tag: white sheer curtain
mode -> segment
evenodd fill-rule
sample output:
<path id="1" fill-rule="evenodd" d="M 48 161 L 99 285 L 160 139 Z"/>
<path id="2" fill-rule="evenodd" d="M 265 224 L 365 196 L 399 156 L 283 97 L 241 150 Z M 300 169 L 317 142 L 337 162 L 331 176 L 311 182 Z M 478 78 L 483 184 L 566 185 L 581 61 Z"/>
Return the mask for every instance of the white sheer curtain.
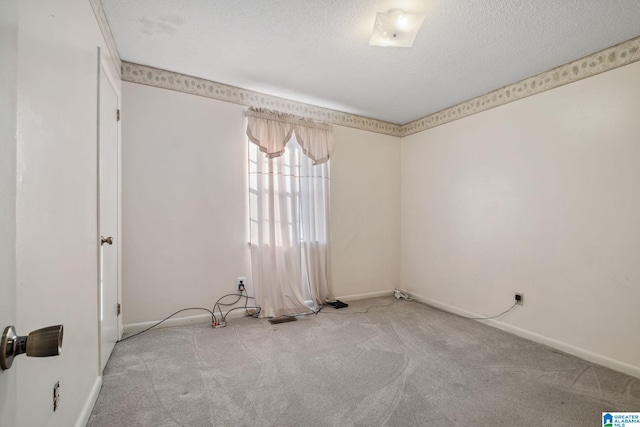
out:
<path id="1" fill-rule="evenodd" d="M 261 315 L 265 317 L 299 314 L 310 311 L 307 303 L 322 304 L 333 298 L 332 292 L 329 235 L 329 159 L 332 154 L 333 140 L 331 127 L 290 115 L 263 110 L 250 109 L 247 113 L 248 118 L 249 154 L 250 217 L 251 225 L 250 236 L 252 272 L 257 304 L 262 307 Z"/>

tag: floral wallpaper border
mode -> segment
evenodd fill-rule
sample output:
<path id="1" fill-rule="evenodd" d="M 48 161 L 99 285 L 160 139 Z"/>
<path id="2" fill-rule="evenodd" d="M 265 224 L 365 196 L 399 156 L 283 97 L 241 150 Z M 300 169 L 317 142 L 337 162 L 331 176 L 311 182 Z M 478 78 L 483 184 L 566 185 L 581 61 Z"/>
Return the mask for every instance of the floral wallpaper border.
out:
<path id="1" fill-rule="evenodd" d="M 259 108 L 265 108 L 282 112 L 298 115 L 315 120 L 394 136 L 398 136 L 400 132 L 400 126 L 398 125 L 364 117 L 311 105 L 236 87 L 199 78 L 138 64 L 123 62 L 122 69 L 122 80 L 202 96 L 232 103 Z"/>
<path id="2" fill-rule="evenodd" d="M 456 105 L 403 125 L 399 136 L 404 137 L 505 104 L 602 73 L 640 60 L 640 36 L 627 41 L 533 76 Z"/>
<path id="3" fill-rule="evenodd" d="M 89 0 L 97 20 L 99 27 L 104 38 L 108 49 L 115 64 L 116 69 L 121 75 L 122 64 L 107 18 L 103 7 L 102 0 Z"/>
<path id="4" fill-rule="evenodd" d="M 407 136 L 505 104 L 602 73 L 640 60 L 640 36 L 627 41 L 485 94 L 403 125 L 399 125 L 302 103 L 211 81 L 151 67 L 127 62 L 122 62 L 122 80 L 168 89 L 258 108 L 265 108 L 302 116 L 329 123 L 400 137 Z"/>

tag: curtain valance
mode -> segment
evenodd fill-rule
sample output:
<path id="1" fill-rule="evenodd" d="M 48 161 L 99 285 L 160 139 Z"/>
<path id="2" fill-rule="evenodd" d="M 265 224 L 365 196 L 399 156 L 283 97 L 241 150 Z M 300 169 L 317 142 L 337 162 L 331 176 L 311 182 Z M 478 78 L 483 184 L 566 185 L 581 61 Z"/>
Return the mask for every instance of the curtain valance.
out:
<path id="1" fill-rule="evenodd" d="M 247 130 L 247 137 L 269 158 L 274 158 L 280 156 L 284 153 L 286 144 L 291 138 L 294 132 L 297 140 L 303 150 L 304 154 L 312 160 L 315 165 L 327 162 L 332 155 L 334 143 L 332 126 L 328 124 L 285 113 L 277 112 L 265 109 L 250 108 L 247 112 L 248 123 Z"/>

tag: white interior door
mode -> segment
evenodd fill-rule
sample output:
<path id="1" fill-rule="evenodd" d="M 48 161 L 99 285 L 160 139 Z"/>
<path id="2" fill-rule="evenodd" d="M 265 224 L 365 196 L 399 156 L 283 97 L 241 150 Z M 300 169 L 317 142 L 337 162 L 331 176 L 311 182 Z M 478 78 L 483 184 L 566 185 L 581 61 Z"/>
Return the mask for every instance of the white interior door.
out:
<path id="1" fill-rule="evenodd" d="M 8 181 L 0 183 L 0 337 L 7 326 L 16 325 L 15 268 L 15 259 L 13 255 L 15 251 L 15 218 L 10 209 L 15 210 L 15 196 L 12 190 L 8 188 L 12 178 L 3 172 L 0 179 Z M 16 395 L 17 391 L 16 366 L 5 371 L 0 368 L 0 426 L 11 426 L 16 424 Z M 12 182 L 15 186 L 15 174 Z"/>
<path id="2" fill-rule="evenodd" d="M 16 156 L 17 142 L 16 138 L 17 118 L 18 34 L 18 1 L 0 1 L 0 107 L 0 337 L 7 326 L 16 325 L 16 180 Z M 4 371 L 0 368 L 0 426 L 16 426 L 17 367 L 12 369 Z"/>
<path id="3" fill-rule="evenodd" d="M 5 147 L 0 148 L 0 337 L 7 326 L 16 325 L 16 282 L 15 269 L 16 265 L 15 258 L 15 201 L 15 138 L 12 147 L 6 147 L 10 145 L 8 140 Z M 11 426 L 16 424 L 16 395 L 17 391 L 16 366 L 4 372 L 0 367 L 0 426 Z M 0 121 L 0 125 L 7 124 L 4 116 Z M 10 154 L 4 158 L 3 154 Z M 13 120 L 16 117 L 14 111 Z M 0 95 L 5 93 L 1 90 Z M 2 111 L 6 110 L 0 107 Z"/>
<path id="4" fill-rule="evenodd" d="M 102 373 L 118 338 L 118 251 L 120 246 L 119 242 L 118 209 L 118 116 L 118 95 L 102 66 L 100 70 L 99 97 L 99 232 L 101 240 L 99 293 L 100 305 L 100 353 L 101 357 L 100 368 Z"/>

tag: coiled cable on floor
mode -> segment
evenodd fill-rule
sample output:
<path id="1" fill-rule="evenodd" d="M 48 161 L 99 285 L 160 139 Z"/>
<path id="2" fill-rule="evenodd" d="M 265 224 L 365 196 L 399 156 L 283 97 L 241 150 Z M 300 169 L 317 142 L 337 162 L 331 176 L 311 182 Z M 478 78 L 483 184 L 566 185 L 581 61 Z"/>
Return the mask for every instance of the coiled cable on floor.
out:
<path id="1" fill-rule="evenodd" d="M 251 316 L 258 317 L 262 308 L 258 306 L 248 306 L 248 300 L 254 300 L 255 298 L 244 294 L 245 290 L 241 289 L 239 294 L 236 293 L 232 294 L 227 294 L 219 298 L 214 305 L 213 309 L 210 311 L 212 315 L 212 323 L 215 324 L 221 322 L 226 324 L 226 318 L 230 312 L 240 309 L 248 310 L 251 309 L 255 310 L 255 313 Z M 226 306 L 231 306 L 236 304 L 243 298 L 245 298 L 245 303 L 243 307 L 236 307 L 229 310 L 224 314 L 221 307 Z M 226 303 L 220 302 L 225 298 L 234 296 L 237 297 L 234 302 Z M 215 313 L 217 308 L 220 314 L 220 321 L 215 314 Z"/>
<path id="2" fill-rule="evenodd" d="M 145 329 L 132 335 L 123 338 L 116 342 L 121 342 L 137 336 L 146 332 L 158 326 L 179 313 L 190 310 L 202 310 L 208 312 L 212 317 L 212 324 L 219 323 L 226 323 L 226 318 L 231 311 L 242 309 L 247 310 L 251 309 L 256 310 L 252 317 L 258 317 L 262 307 L 254 306 L 248 306 L 248 301 L 254 299 L 254 298 L 244 294 L 245 290 L 243 288 L 238 295 L 238 293 L 232 294 L 227 294 L 219 298 L 214 305 L 213 309 L 209 309 L 200 307 L 191 307 L 182 309 L 175 312 L 168 316 Z M 222 306 L 230 306 L 239 302 L 243 298 L 245 298 L 245 303 L 243 307 L 236 307 L 229 310 L 225 313 L 222 312 Z M 236 300 L 230 303 L 223 303 L 221 302 L 225 297 L 236 296 Z M 220 314 L 220 321 L 215 314 L 216 307 Z"/>

